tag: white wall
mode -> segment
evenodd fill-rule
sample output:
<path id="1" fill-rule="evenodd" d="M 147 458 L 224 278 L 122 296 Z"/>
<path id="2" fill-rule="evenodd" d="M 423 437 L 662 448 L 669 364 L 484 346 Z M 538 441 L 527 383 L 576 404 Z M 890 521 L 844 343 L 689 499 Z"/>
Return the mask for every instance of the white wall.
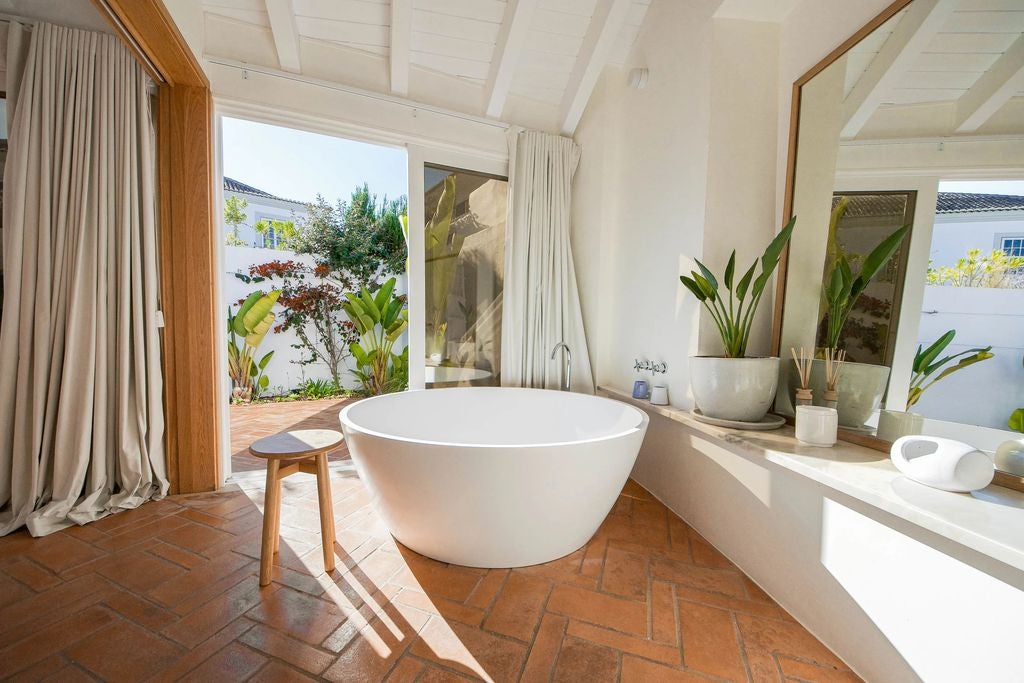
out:
<path id="1" fill-rule="evenodd" d="M 705 259 L 710 267 L 721 272 L 733 247 L 739 250 L 739 263 L 748 264 L 765 246 L 779 225 L 773 192 L 776 119 L 775 90 L 777 27 L 771 24 L 711 18 L 718 3 L 654 1 L 628 66 L 645 66 L 651 71 L 647 87 L 638 91 L 627 87 L 625 70 L 607 69 L 574 136 L 584 149 L 573 192 L 573 246 L 587 332 L 598 383 L 627 388 L 636 376 L 632 368 L 634 358 L 668 362 L 668 373 L 656 379 L 667 384 L 673 405 L 691 406 L 687 357 L 698 352 L 720 352 L 716 335 L 697 335 L 698 304 L 677 279 L 694 268 L 693 257 Z M 771 292 L 766 297 L 750 351 L 755 354 L 767 351 Z"/>
<path id="2" fill-rule="evenodd" d="M 982 214 L 952 214 L 938 215 L 934 226 L 930 257 L 935 266 L 954 266 L 959 259 L 966 257 L 968 250 L 978 248 L 986 255 L 992 250 L 998 248 L 997 236 L 1005 234 L 1024 235 L 1024 215 L 1018 213 L 1014 215 L 994 216 Z"/>
<path id="3" fill-rule="evenodd" d="M 926 286 L 923 304 L 918 343 L 927 347 L 951 328 L 957 332 L 954 342 L 943 354 L 950 354 L 991 345 L 994 357 L 948 376 L 924 393 L 913 411 L 929 418 L 1006 430 L 1010 413 L 1024 405 L 1024 290 Z M 1014 434 L 1007 432 L 1006 439 L 1012 438 Z"/>

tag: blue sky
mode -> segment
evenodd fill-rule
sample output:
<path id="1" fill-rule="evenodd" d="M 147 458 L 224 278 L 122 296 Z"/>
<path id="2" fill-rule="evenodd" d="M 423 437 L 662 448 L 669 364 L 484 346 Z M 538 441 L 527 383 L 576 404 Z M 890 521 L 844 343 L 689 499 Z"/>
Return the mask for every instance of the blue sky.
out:
<path id="1" fill-rule="evenodd" d="M 280 197 L 302 201 L 312 201 L 318 193 L 333 203 L 337 198 L 347 199 L 356 186 L 367 182 L 372 193 L 394 197 L 407 193 L 407 164 L 405 150 L 368 144 L 319 134 L 225 117 L 223 121 L 223 161 L 224 175 Z"/>

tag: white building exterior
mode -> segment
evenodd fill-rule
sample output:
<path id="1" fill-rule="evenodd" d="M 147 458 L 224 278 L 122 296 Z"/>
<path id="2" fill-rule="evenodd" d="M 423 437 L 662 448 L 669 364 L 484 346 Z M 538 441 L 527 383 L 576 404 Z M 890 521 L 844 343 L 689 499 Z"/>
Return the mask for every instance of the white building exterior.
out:
<path id="1" fill-rule="evenodd" d="M 931 245 L 930 258 L 935 266 L 954 266 L 959 258 L 964 258 L 970 249 L 979 248 L 986 255 L 993 249 L 1005 250 L 1012 255 L 1024 256 L 1024 197 L 994 195 L 940 192 Z"/>
<path id="2" fill-rule="evenodd" d="M 235 197 L 248 203 L 245 209 L 246 218 L 243 224 L 238 227 L 238 237 L 248 246 L 259 248 L 276 248 L 276 238 L 272 230 L 266 237 L 255 230 L 253 226 L 261 220 L 272 220 L 295 221 L 307 215 L 306 203 L 278 197 L 259 189 L 225 176 L 224 181 L 224 199 Z M 231 228 L 224 223 L 225 238 Z"/>

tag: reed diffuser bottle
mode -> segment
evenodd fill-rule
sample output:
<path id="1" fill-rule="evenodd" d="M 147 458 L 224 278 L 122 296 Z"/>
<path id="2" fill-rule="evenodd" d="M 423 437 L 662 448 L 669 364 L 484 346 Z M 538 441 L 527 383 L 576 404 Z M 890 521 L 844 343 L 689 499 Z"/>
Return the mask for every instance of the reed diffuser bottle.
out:
<path id="1" fill-rule="evenodd" d="M 837 388 L 842 369 L 846 356 L 845 350 L 830 348 L 824 349 L 825 357 L 825 390 L 823 394 L 823 405 L 830 408 L 837 409 L 838 401 L 838 393 Z"/>
<path id="2" fill-rule="evenodd" d="M 813 405 L 813 394 L 809 384 L 812 362 L 813 359 L 802 346 L 798 354 L 795 348 L 791 348 L 791 352 L 797 371 L 800 383 L 795 392 L 795 406 L 806 406 Z"/>

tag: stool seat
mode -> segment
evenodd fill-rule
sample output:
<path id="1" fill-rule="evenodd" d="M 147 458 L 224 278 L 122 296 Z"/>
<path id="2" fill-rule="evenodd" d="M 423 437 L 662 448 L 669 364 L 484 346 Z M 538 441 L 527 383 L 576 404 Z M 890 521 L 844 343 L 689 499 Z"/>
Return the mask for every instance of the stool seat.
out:
<path id="1" fill-rule="evenodd" d="M 330 452 L 343 443 L 344 439 L 343 434 L 337 431 L 321 429 L 312 429 L 283 432 L 259 439 L 249 447 L 249 452 L 254 456 L 269 459 L 269 458 L 292 459 L 312 457 L 321 452 Z"/>
<path id="2" fill-rule="evenodd" d="M 298 472 L 315 474 L 317 478 L 318 499 L 325 571 L 332 572 L 335 568 L 334 546 L 335 534 L 331 489 L 327 458 L 327 453 L 339 447 L 344 439 L 342 433 L 332 430 L 313 429 L 283 432 L 257 440 L 248 450 L 254 456 L 268 461 L 260 565 L 260 586 L 266 586 L 271 582 L 273 557 L 278 551 L 279 545 L 281 479 Z"/>

